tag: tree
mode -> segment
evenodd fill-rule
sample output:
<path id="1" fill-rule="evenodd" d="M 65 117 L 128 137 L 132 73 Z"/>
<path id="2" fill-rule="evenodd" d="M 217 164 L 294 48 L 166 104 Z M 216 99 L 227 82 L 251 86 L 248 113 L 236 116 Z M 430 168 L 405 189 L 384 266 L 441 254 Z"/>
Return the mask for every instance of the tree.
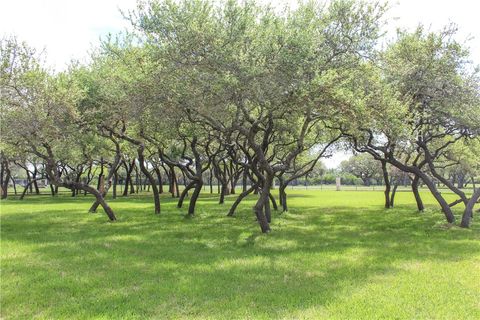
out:
<path id="1" fill-rule="evenodd" d="M 288 170 L 295 158 L 310 147 L 306 143 L 308 136 L 324 123 L 335 110 L 331 108 L 335 92 L 333 88 L 341 70 L 352 68 L 373 46 L 378 35 L 378 21 L 383 11 L 380 6 L 344 1 L 335 1 L 326 9 L 312 3 L 302 5 L 285 18 L 275 14 L 273 10 L 248 2 L 241 4 L 231 1 L 219 8 L 207 1 L 189 2 L 148 2 L 131 15 L 131 20 L 153 53 L 155 61 L 162 66 L 157 77 L 164 84 L 158 96 L 167 94 L 166 102 L 185 112 L 193 122 L 202 122 L 221 134 L 228 145 L 236 145 L 251 161 L 245 163 L 245 168 L 259 184 L 259 197 L 254 210 L 262 232 L 268 232 L 271 218 L 269 205 L 270 189 L 276 173 Z M 282 149 L 275 146 L 276 137 L 280 135 Z"/>
<path id="2" fill-rule="evenodd" d="M 88 138 L 95 134 L 87 133 L 81 125 L 82 121 L 75 109 L 76 103 L 83 93 L 74 80 L 67 74 L 63 73 L 53 76 L 49 75 L 47 71 L 42 68 L 35 52 L 24 44 L 18 42 L 14 39 L 3 39 L 0 47 L 2 60 L 0 74 L 1 102 L 1 121 L 12 125 L 1 127 L 2 139 L 7 143 L 14 146 L 19 150 L 31 153 L 45 162 L 45 170 L 51 182 L 58 187 L 65 187 L 72 190 L 79 189 L 93 194 L 102 206 L 110 220 L 116 220 L 114 213 L 98 190 L 84 183 L 74 181 L 71 173 L 73 166 L 58 166 L 63 163 L 78 164 L 85 162 L 83 148 L 88 146 Z"/>
<path id="3" fill-rule="evenodd" d="M 371 156 L 367 154 L 360 154 L 353 156 L 347 160 L 342 161 L 340 164 L 340 168 L 343 172 L 352 174 L 356 177 L 361 179 L 365 186 L 369 186 L 371 182 L 371 179 L 375 178 L 378 179 L 378 177 L 382 176 L 382 169 L 380 163 Z"/>
<path id="4" fill-rule="evenodd" d="M 478 121 L 480 114 L 478 106 L 478 87 L 477 72 L 472 70 L 465 59 L 469 54 L 460 44 L 453 39 L 454 29 L 446 29 L 439 34 L 427 33 L 420 27 L 413 33 L 400 32 L 398 41 L 391 45 L 382 56 L 382 69 L 377 71 L 368 66 L 362 74 L 357 74 L 357 80 L 350 82 L 358 94 L 363 94 L 363 98 L 357 102 L 356 109 L 365 117 L 363 121 L 357 121 L 352 125 L 347 123 L 343 130 L 351 140 L 356 150 L 371 154 L 375 159 L 388 162 L 401 170 L 412 174 L 422 179 L 442 208 L 448 222 L 453 223 L 455 218 L 448 204 L 435 186 L 430 174 L 441 181 L 446 182 L 436 171 L 436 162 L 442 157 L 449 146 L 458 142 L 478 135 Z M 359 81 L 363 77 L 366 82 Z M 462 197 L 462 193 L 454 191 Z M 377 95 L 382 90 L 383 95 Z M 368 77 L 368 70 L 372 71 Z"/>

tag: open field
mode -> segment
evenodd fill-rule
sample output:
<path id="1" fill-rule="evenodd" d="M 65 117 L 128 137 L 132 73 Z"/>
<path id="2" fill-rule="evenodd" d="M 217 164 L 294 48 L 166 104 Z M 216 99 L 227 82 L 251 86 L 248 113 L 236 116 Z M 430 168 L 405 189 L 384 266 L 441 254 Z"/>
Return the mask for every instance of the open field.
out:
<path id="1" fill-rule="evenodd" d="M 282 214 L 274 212 L 271 234 L 262 235 L 251 211 L 254 196 L 240 205 L 235 218 L 224 217 L 235 196 L 229 196 L 224 206 L 216 205 L 217 196 L 204 193 L 197 206 L 197 215 L 193 219 L 185 218 L 186 208 L 177 209 L 175 200 L 162 195 L 162 215 L 154 216 L 151 196 L 144 194 L 109 201 L 119 220 L 111 224 L 102 212 L 95 214 L 86 213 L 93 197 L 45 196 L 29 196 L 23 201 L 9 199 L 1 203 L 1 317 L 5 319 L 143 319 L 148 318 L 249 319 L 480 319 L 480 222 L 475 219 L 470 230 L 447 226 L 443 216 L 428 192 L 421 193 L 428 208 L 424 213 L 416 212 L 413 197 L 410 192 L 398 192 L 396 199 L 396 209 L 384 210 L 382 191 L 343 191 L 288 189 L 290 213 Z M 455 200 L 454 195 L 446 195 L 447 200 Z"/>

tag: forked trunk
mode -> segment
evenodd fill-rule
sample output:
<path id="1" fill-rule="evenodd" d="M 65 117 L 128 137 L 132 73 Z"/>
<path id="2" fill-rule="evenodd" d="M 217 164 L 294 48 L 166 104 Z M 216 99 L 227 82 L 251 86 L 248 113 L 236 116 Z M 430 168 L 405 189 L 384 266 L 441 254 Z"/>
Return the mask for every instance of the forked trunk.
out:
<path id="1" fill-rule="evenodd" d="M 182 192 L 180 196 L 179 200 L 177 204 L 177 208 L 182 208 L 183 203 L 185 198 L 187 197 L 188 193 L 189 190 L 195 187 L 196 183 L 196 181 L 191 181 L 185 188 Z"/>

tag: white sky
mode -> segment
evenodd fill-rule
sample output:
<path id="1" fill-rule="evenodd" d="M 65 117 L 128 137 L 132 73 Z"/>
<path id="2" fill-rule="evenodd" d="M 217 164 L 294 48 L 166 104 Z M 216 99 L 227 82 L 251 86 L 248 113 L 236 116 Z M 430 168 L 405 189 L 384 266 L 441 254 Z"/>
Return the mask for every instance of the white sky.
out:
<path id="1" fill-rule="evenodd" d="M 90 48 L 98 43 L 99 38 L 109 33 L 115 33 L 128 27 L 128 23 L 123 19 L 119 9 L 126 11 L 135 7 L 136 0 L 0 0 L 0 36 L 15 34 L 18 38 L 41 50 L 46 49 L 47 63 L 57 70 L 62 70 L 71 59 L 85 59 Z M 473 59 L 478 65 L 480 61 L 480 1 L 470 0 L 390 0 L 391 9 L 388 15 L 390 33 L 398 27 L 413 29 L 419 22 L 437 31 L 450 22 L 455 22 L 459 27 L 460 40 L 474 37 L 469 43 Z M 350 156 L 343 153 L 336 153 L 333 157 L 324 161 L 329 168 L 338 166 L 339 162 Z M 271 3 L 297 3 L 293 0 L 275 1 Z"/>

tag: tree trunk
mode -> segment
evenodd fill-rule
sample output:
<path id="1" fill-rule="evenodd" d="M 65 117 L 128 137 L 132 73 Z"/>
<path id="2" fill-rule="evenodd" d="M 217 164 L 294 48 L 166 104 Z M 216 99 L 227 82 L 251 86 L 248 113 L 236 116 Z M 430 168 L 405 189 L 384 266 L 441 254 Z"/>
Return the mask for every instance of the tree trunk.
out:
<path id="1" fill-rule="evenodd" d="M 264 202 L 264 206 L 265 216 L 268 223 L 271 223 L 271 215 L 270 198 L 270 193 L 269 191 L 267 197 L 267 201 Z"/>
<path id="2" fill-rule="evenodd" d="M 133 191 L 132 176 L 133 168 L 135 164 L 135 160 L 134 158 L 132 162 L 129 166 L 125 161 L 124 164 L 126 171 L 125 185 L 123 193 L 123 196 L 128 196 L 129 192 L 129 186 Z"/>
<path id="3" fill-rule="evenodd" d="M 13 186 L 14 190 L 14 194 L 17 195 L 16 183 L 14 177 L 11 177 L 11 179 Z"/>
<path id="4" fill-rule="evenodd" d="M 175 172 L 174 166 L 170 164 L 169 169 L 170 167 L 171 184 L 171 188 L 172 198 L 179 197 L 179 188 L 177 178 Z"/>
<path id="5" fill-rule="evenodd" d="M 157 176 L 158 183 L 159 187 L 159 193 L 162 194 L 163 192 L 163 188 L 162 177 L 160 169 L 156 166 L 155 165 L 154 169 Z"/>
<path id="6" fill-rule="evenodd" d="M 194 191 L 190 200 L 188 214 L 191 216 L 195 215 L 194 214 L 196 203 L 197 199 L 198 199 L 203 185 L 203 181 L 201 180 L 196 183 L 196 185 Z"/>
<path id="7" fill-rule="evenodd" d="M 11 174 L 10 170 L 8 166 L 8 162 L 4 160 L 3 162 L 2 160 L 2 176 L 3 180 L 1 182 L 1 199 L 6 199 L 8 196 L 8 185 L 9 181 L 11 178 Z"/>
<path id="8" fill-rule="evenodd" d="M 209 175 L 209 180 L 210 194 L 213 194 L 213 176 L 212 171 L 210 168 Z"/>
<path id="9" fill-rule="evenodd" d="M 478 188 L 471 197 L 468 202 L 464 211 L 464 212 L 460 226 L 463 228 L 469 228 L 471 220 L 473 216 L 473 209 L 476 203 L 480 197 L 480 188 Z"/>
<path id="10" fill-rule="evenodd" d="M 25 187 L 19 199 L 19 200 L 23 200 L 29 188 L 35 181 L 36 180 L 33 180 L 29 181 L 27 185 Z"/>
<path id="11" fill-rule="evenodd" d="M 254 191 L 257 187 L 257 185 L 253 185 L 252 183 L 252 186 L 248 189 L 242 192 L 235 201 L 229 211 L 227 215 L 228 216 L 233 216 L 237 207 L 240 203 L 246 196 Z"/>
<path id="12" fill-rule="evenodd" d="M 416 201 L 417 207 L 420 212 L 423 212 L 424 210 L 424 206 L 423 202 L 419 193 L 419 185 L 420 177 L 417 175 L 415 175 L 412 181 L 411 188 L 412 186 L 412 191 L 414 195 Z"/>
<path id="13" fill-rule="evenodd" d="M 197 182 L 195 181 L 193 181 L 189 183 L 182 192 L 180 196 L 179 200 L 177 204 L 177 208 L 182 208 L 182 207 L 184 200 L 187 196 L 190 189 L 194 188 Z"/>
<path id="14" fill-rule="evenodd" d="M 279 176 L 279 198 L 280 204 L 282 207 L 282 212 L 286 212 L 288 211 L 287 198 L 286 189 L 288 185 L 283 177 L 284 176 Z"/>
<path id="15" fill-rule="evenodd" d="M 455 221 L 455 217 L 451 209 L 436 187 L 434 182 L 429 179 L 426 175 L 422 173 L 421 177 L 423 181 L 427 186 L 431 192 L 432 194 L 440 205 L 445 216 L 447 221 L 450 223 L 454 223 Z"/>
<path id="16" fill-rule="evenodd" d="M 264 184 L 260 193 L 260 196 L 256 203 L 254 207 L 254 211 L 258 222 L 261 229 L 262 233 L 266 233 L 270 232 L 270 228 L 268 220 L 264 212 L 266 202 L 269 202 L 269 198 L 268 196 L 270 191 L 271 181 L 273 177 L 269 177 L 267 176 L 264 182 Z"/>
<path id="17" fill-rule="evenodd" d="M 245 192 L 247 189 L 247 168 L 245 168 L 243 169 L 242 178 L 242 192 Z"/>
<path id="18" fill-rule="evenodd" d="M 112 194 L 112 198 L 115 199 L 117 198 L 117 189 L 118 177 L 118 173 L 116 169 L 113 175 L 113 181 Z"/>
<path id="19" fill-rule="evenodd" d="M 37 181 L 37 177 L 38 171 L 36 167 L 36 164 L 34 164 L 34 169 L 32 178 L 34 182 L 33 181 L 33 185 L 35 190 L 35 192 L 38 196 L 40 193 Z"/>
<path id="20" fill-rule="evenodd" d="M 269 192 L 269 198 L 272 204 L 274 210 L 277 211 L 278 209 L 278 207 L 275 199 L 273 195 Z"/>
<path id="21" fill-rule="evenodd" d="M 221 190 L 219 200 L 219 204 L 224 204 L 224 202 L 225 194 L 227 193 L 228 185 L 229 184 L 222 184 L 221 186 Z"/>
<path id="22" fill-rule="evenodd" d="M 29 185 L 29 193 L 33 193 L 33 187 L 31 183 L 30 183 L 32 180 L 32 178 L 28 169 L 25 169 L 27 180 L 27 184 L 25 185 Z"/>
<path id="23" fill-rule="evenodd" d="M 145 165 L 145 161 L 143 152 L 145 147 L 142 143 L 138 148 L 137 151 L 139 162 L 140 168 L 144 175 L 146 176 L 150 183 L 152 188 L 154 200 L 155 208 L 155 212 L 156 214 L 160 214 L 160 201 L 158 189 L 154 178 L 150 172 L 148 170 Z"/>
<path id="24" fill-rule="evenodd" d="M 101 158 L 100 163 L 100 171 L 97 183 L 97 190 L 100 190 L 102 181 L 104 180 L 102 180 L 104 177 L 104 171 L 103 158 Z"/>
<path id="25" fill-rule="evenodd" d="M 390 202 L 390 206 L 393 207 L 394 207 L 394 203 L 396 192 L 398 187 L 398 183 L 397 181 L 394 185 L 393 189 L 391 193 Z"/>
<path id="26" fill-rule="evenodd" d="M 390 198 L 390 194 L 391 186 L 387 168 L 387 164 L 386 161 L 381 161 L 381 162 L 383 177 L 385 185 L 385 189 L 384 193 L 385 197 L 385 208 L 389 209 L 391 207 Z"/>

